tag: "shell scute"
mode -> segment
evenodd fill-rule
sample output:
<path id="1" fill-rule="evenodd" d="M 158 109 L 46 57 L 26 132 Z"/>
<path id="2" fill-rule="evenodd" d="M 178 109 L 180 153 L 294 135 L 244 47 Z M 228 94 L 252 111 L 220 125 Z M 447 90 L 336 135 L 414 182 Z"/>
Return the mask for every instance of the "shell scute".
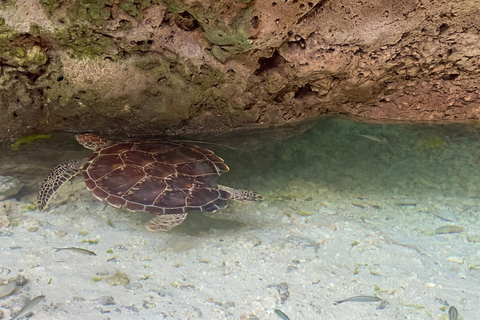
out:
<path id="1" fill-rule="evenodd" d="M 115 155 L 120 154 L 127 151 L 132 149 L 134 145 L 134 143 L 118 143 L 102 148 L 99 152 L 100 154 L 105 155 L 110 154 Z"/>
<path id="2" fill-rule="evenodd" d="M 123 195 L 126 200 L 145 205 L 153 205 L 158 196 L 166 190 L 167 186 L 164 180 L 152 177 L 148 177 L 137 183 L 127 192 Z"/>
<path id="3" fill-rule="evenodd" d="M 155 159 L 160 162 L 163 162 L 169 164 L 176 164 L 189 163 L 193 161 L 200 160 L 205 158 L 202 153 L 197 152 L 194 148 L 180 147 L 173 149 L 162 152 L 155 153 Z"/>
<path id="4" fill-rule="evenodd" d="M 144 210 L 149 213 L 154 214 L 164 214 L 165 210 L 165 209 L 161 207 L 151 206 L 146 206 Z"/>
<path id="5" fill-rule="evenodd" d="M 113 206 L 119 208 L 125 205 L 126 204 L 126 200 L 122 199 L 121 197 L 115 196 L 110 194 L 106 199 L 106 201 Z"/>
<path id="6" fill-rule="evenodd" d="M 144 171 L 140 168 L 136 166 L 124 166 L 113 171 L 107 174 L 101 178 L 97 180 L 97 186 L 109 193 L 112 194 L 121 196 L 122 195 L 136 184 L 145 177 Z"/>
<path id="7" fill-rule="evenodd" d="M 139 150 L 147 152 L 152 153 L 152 154 L 165 152 L 165 151 L 173 149 L 178 148 L 179 145 L 175 143 L 167 141 L 156 141 L 154 142 L 145 142 L 135 143 L 135 144 L 132 149 L 135 150 Z"/>
<path id="8" fill-rule="evenodd" d="M 161 194 L 154 204 L 156 206 L 167 208 L 184 207 L 186 203 L 187 193 L 182 190 L 169 190 Z"/>
<path id="9" fill-rule="evenodd" d="M 91 159 L 84 167 L 84 172 L 88 172 L 88 174 L 93 180 L 97 180 L 119 168 L 123 167 L 124 164 L 120 156 L 121 155 L 100 155 L 96 152 L 91 158 Z"/>
<path id="10" fill-rule="evenodd" d="M 150 163 L 144 167 L 145 173 L 151 176 L 161 178 L 165 178 L 169 176 L 174 175 L 176 172 L 175 168 L 171 165 L 166 164 L 161 162 L 152 162 L 154 163 Z"/>
<path id="11" fill-rule="evenodd" d="M 202 211 L 207 212 L 213 212 L 219 209 L 221 209 L 227 206 L 228 203 L 226 199 L 221 198 L 213 202 L 212 202 L 202 206 L 201 209 Z"/>
<path id="12" fill-rule="evenodd" d="M 93 188 L 95 189 L 90 190 L 94 195 L 96 197 L 100 200 L 105 200 L 110 194 L 97 187 Z"/>
<path id="13" fill-rule="evenodd" d="M 194 185 L 195 178 L 194 177 L 181 174 L 179 174 L 173 179 L 171 179 L 167 181 L 168 185 L 169 185 L 170 189 L 174 190 L 179 189 L 183 190 L 187 190 L 191 189 Z"/>
<path id="14" fill-rule="evenodd" d="M 187 200 L 187 206 L 196 207 L 200 207 L 206 204 L 214 201 L 219 198 L 219 194 L 218 190 L 212 189 L 196 189 L 191 191 L 190 195 Z"/>
<path id="15" fill-rule="evenodd" d="M 140 166 L 144 166 L 150 163 L 156 162 L 155 161 L 155 159 L 151 153 L 149 153 L 137 150 L 131 150 L 124 152 L 121 156 L 121 157 L 123 161 L 126 165 L 131 164 Z"/>
<path id="16" fill-rule="evenodd" d="M 96 183 L 91 179 L 90 178 L 86 178 L 85 180 L 85 184 L 86 184 L 88 190 L 91 190 L 95 188 L 96 187 Z"/>
<path id="17" fill-rule="evenodd" d="M 185 208 L 166 208 L 165 207 L 164 214 L 177 214 L 186 213 Z"/>
<path id="18" fill-rule="evenodd" d="M 181 164 L 176 167 L 178 172 L 180 172 L 185 175 L 198 176 L 209 174 L 218 174 L 217 169 L 217 167 L 211 162 L 207 160 L 200 160 L 202 161 L 198 161 Z"/>
<path id="19" fill-rule="evenodd" d="M 142 205 L 128 201 L 127 201 L 125 205 L 125 206 L 128 210 L 135 211 L 142 211 L 146 208 L 144 207 L 146 206 Z"/>

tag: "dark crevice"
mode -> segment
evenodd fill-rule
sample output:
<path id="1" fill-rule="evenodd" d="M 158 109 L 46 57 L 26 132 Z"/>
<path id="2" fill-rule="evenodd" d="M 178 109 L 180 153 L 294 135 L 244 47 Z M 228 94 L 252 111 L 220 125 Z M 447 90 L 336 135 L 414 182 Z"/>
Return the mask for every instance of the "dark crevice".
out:
<path id="1" fill-rule="evenodd" d="M 264 57 L 259 58 L 258 63 L 260 64 L 259 68 L 255 70 L 254 74 L 256 75 L 260 75 L 265 72 L 271 69 L 278 69 L 276 68 L 282 69 L 285 64 L 285 59 L 275 50 L 272 56 L 268 58 Z"/>
<path id="2" fill-rule="evenodd" d="M 439 34 L 441 34 L 448 30 L 449 28 L 449 26 L 447 24 L 443 23 L 442 23 L 437 30 Z"/>
<path id="3" fill-rule="evenodd" d="M 187 31 L 192 31 L 198 28 L 199 24 L 195 17 L 186 11 L 183 12 L 178 14 L 173 17 L 173 22 L 181 29 Z"/>
<path id="4" fill-rule="evenodd" d="M 452 80 L 456 79 L 459 75 L 460 74 L 444 74 L 446 75 L 442 75 L 442 79 L 445 80 Z"/>
<path id="5" fill-rule="evenodd" d="M 260 21 L 258 16 L 254 16 L 251 20 L 250 22 L 252 27 L 253 28 L 255 29 L 259 27 Z"/>
<path id="6" fill-rule="evenodd" d="M 317 97 L 318 95 L 318 93 L 312 90 L 311 86 L 308 84 L 305 85 L 297 89 L 295 92 L 294 98 L 297 99 L 304 99 L 310 97 Z"/>

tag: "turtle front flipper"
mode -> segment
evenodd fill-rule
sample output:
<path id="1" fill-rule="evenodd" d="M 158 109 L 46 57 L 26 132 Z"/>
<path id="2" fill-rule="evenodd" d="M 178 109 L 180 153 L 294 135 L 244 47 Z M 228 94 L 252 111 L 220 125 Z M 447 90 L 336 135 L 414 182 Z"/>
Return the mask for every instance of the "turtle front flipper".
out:
<path id="1" fill-rule="evenodd" d="M 263 198 L 260 194 L 247 190 L 237 189 L 221 185 L 218 185 L 218 189 L 228 193 L 230 199 L 238 201 L 258 201 L 262 199 Z"/>
<path id="2" fill-rule="evenodd" d="M 164 231 L 168 231 L 175 227 L 179 225 L 186 219 L 187 213 L 180 213 L 178 214 L 165 214 L 159 215 L 155 217 L 150 220 L 145 224 L 145 228 L 149 231 L 153 232 Z"/>
<path id="3" fill-rule="evenodd" d="M 38 209 L 42 211 L 46 209 L 49 202 L 59 188 L 68 181 L 80 172 L 81 161 L 77 160 L 70 160 L 55 167 L 45 179 L 40 188 L 39 193 L 37 197 L 37 205 Z"/>

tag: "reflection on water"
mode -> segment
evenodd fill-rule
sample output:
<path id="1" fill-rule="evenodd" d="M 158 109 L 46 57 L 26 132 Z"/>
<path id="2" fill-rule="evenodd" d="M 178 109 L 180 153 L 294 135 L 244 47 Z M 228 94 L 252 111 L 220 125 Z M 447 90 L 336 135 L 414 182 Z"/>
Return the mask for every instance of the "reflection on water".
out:
<path id="1" fill-rule="evenodd" d="M 51 212 L 39 213 L 27 206 L 34 201 L 40 182 L 56 164 L 70 159 L 87 157 L 92 152 L 79 146 L 71 134 L 57 134 L 48 139 L 37 140 L 14 151 L 6 144 L 0 145 L 0 175 L 17 176 L 25 185 L 14 201 L 7 200 L 0 209 L 11 223 L 0 235 L 8 235 L 2 243 L 3 257 L 0 261 L 0 278 L 4 280 L 23 269 L 27 277 L 69 278 L 75 271 L 75 285 L 83 288 L 74 294 L 85 300 L 72 304 L 71 293 L 61 296 L 62 285 L 39 280 L 35 284 L 59 310 L 45 307 L 34 317 L 42 320 L 58 316 L 59 312 L 91 310 L 99 315 L 108 308 L 95 302 L 99 296 L 113 296 L 118 302 L 117 312 L 111 307 L 109 312 L 117 316 L 137 314 L 149 319 L 160 312 L 170 319 L 279 319 L 274 309 L 280 309 L 292 319 L 363 319 L 368 318 L 447 319 L 447 308 L 455 303 L 461 317 L 474 319 L 479 296 L 475 283 L 479 282 L 480 204 L 480 129 L 475 125 L 369 124 L 327 118 L 299 127 L 279 128 L 261 132 L 244 132 L 219 136 L 202 146 L 213 150 L 224 159 L 231 169 L 218 180 L 224 185 L 261 192 L 266 200 L 257 204 L 232 204 L 220 213 L 210 215 L 190 214 L 185 224 L 166 234 L 150 234 L 140 227 L 150 216 L 121 211 L 93 200 L 77 178 L 76 187 L 62 191 L 69 196 L 55 204 Z M 62 269 L 34 254 L 24 262 L 27 252 L 50 254 L 48 247 L 85 247 L 98 251 L 96 260 L 72 257 L 83 272 Z M 125 295 L 101 280 L 113 275 L 116 268 L 125 271 L 138 288 L 134 297 L 128 289 Z M 337 301 L 360 295 L 380 297 L 388 302 L 380 307 L 366 303 L 332 305 Z M 11 297 L 7 310 L 19 311 Z M 89 237 L 100 239 L 96 246 L 87 241 Z M 1 274 L 2 267 L 11 270 L 11 275 Z M 100 279 L 92 285 L 91 277 Z"/>

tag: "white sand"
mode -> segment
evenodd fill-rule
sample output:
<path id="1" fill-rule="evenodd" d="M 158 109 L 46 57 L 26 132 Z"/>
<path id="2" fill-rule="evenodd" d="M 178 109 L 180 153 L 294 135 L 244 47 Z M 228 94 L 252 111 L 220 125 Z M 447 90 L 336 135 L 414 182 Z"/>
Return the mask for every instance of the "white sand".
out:
<path id="1" fill-rule="evenodd" d="M 433 204 L 428 201 L 419 202 L 416 206 L 400 206 L 393 204 L 399 199 L 357 199 L 354 204 L 343 195 L 326 193 L 319 199 L 303 201 L 269 199 L 259 204 L 236 203 L 221 212 L 210 214 L 191 214 L 185 224 L 168 233 L 150 233 L 142 227 L 150 216 L 116 209 L 95 200 L 88 194 L 81 196 L 81 200 L 54 207 L 50 212 L 24 211 L 26 204 L 16 203 L 8 215 L 13 226 L 1 229 L 0 277 L 5 280 L 23 274 L 29 281 L 12 296 L 1 299 L 1 309 L 7 318 L 19 311 L 25 299 L 45 294 L 47 300 L 36 308 L 34 319 L 212 319 L 281 319 L 273 312 L 276 307 L 293 319 L 446 319 L 446 312 L 439 309 L 447 304 L 455 305 L 463 319 L 475 319 L 478 315 L 480 273 L 479 226 L 469 222 L 479 220 L 477 209 L 455 210 L 461 223 L 448 223 L 431 214 L 420 212 Z M 379 302 L 369 303 L 356 302 L 333 305 L 335 301 L 358 295 L 377 295 L 387 302 L 381 310 Z M 434 229 L 444 225 L 458 225 L 467 228 L 461 234 L 434 235 Z M 114 286 L 104 280 L 117 271 L 127 274 L 130 284 Z M 96 252 L 97 256 L 89 256 L 67 251 L 54 252 L 57 247 L 82 247 Z M 89 244 L 82 241 L 98 239 L 98 244 Z M 112 305 L 101 305 L 109 302 L 106 297 L 113 297 Z M 457 198 L 459 208 L 466 205 Z M 79 178 L 74 184 L 82 185 Z"/>

